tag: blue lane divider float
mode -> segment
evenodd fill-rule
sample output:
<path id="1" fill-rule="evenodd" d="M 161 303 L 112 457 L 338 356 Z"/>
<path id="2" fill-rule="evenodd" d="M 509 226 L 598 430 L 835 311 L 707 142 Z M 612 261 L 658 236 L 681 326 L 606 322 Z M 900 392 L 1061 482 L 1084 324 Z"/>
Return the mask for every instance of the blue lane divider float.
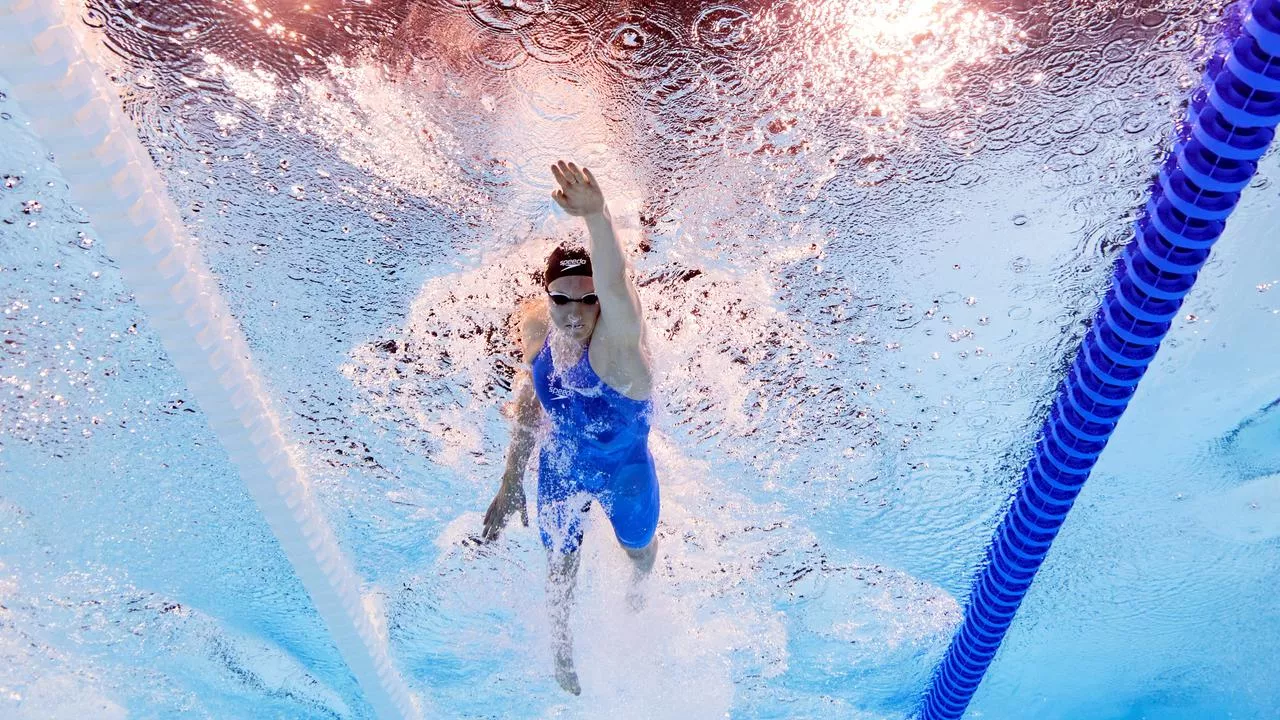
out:
<path id="1" fill-rule="evenodd" d="M 1201 86 L 1191 95 L 1186 122 L 1159 173 L 1133 239 L 1117 262 L 1109 291 L 1059 390 L 1015 499 L 995 532 L 985 567 L 972 587 L 964 621 L 936 670 L 918 713 L 922 720 L 954 720 L 962 716 L 992 660 L 1052 542 L 1178 312 L 1245 187 L 1249 184 L 1280 123 L 1280 0 L 1255 0 L 1208 65 Z"/>

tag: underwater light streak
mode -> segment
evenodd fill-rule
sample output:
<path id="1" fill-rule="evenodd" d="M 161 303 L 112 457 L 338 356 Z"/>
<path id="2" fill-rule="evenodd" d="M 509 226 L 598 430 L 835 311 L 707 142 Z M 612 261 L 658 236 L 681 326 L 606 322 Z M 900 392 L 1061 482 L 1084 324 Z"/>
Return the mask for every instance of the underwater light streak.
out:
<path id="1" fill-rule="evenodd" d="M 91 217 L 154 330 L 227 451 L 330 632 L 330 636 L 380 719 L 417 718 L 422 715 L 391 657 L 385 632 L 361 595 L 359 578 L 312 494 L 307 477 L 289 445 L 256 370 L 244 336 L 193 240 L 188 236 L 156 170 L 122 110 L 118 96 L 80 46 L 72 20 L 61 16 L 61 6 L 39 0 L 12 0 L 0 6 L 0 37 L 7 52 L 0 54 L 0 72 L 13 81 L 13 95 L 23 103 L 47 147 L 52 150 L 76 200 Z"/>

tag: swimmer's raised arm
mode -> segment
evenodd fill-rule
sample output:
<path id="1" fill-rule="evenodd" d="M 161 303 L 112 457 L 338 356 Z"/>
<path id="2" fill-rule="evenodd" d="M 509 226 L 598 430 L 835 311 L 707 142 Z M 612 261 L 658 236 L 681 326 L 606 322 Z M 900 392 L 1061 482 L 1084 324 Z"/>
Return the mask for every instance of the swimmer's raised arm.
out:
<path id="1" fill-rule="evenodd" d="M 570 214 L 584 218 L 589 232 L 589 249 L 592 265 L 592 275 L 596 293 L 600 299 L 602 325 L 608 335 L 626 344 L 635 343 L 638 347 L 643 335 L 643 316 L 641 303 L 629 273 L 625 254 L 613 227 L 603 193 L 592 173 L 585 167 L 580 169 L 573 163 L 560 161 L 551 168 L 559 187 L 553 194 L 555 201 Z"/>

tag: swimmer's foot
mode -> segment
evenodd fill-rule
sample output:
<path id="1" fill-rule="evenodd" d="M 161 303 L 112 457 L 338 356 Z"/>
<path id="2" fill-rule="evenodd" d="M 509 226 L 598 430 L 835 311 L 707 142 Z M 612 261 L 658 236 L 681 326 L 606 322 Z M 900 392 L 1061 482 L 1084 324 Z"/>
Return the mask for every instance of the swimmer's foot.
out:
<path id="1" fill-rule="evenodd" d="M 579 682 L 578 677 L 574 668 L 572 658 L 570 654 L 557 652 L 556 657 L 556 661 L 555 674 L 558 684 L 567 692 L 577 696 L 581 694 L 581 688 Z"/>

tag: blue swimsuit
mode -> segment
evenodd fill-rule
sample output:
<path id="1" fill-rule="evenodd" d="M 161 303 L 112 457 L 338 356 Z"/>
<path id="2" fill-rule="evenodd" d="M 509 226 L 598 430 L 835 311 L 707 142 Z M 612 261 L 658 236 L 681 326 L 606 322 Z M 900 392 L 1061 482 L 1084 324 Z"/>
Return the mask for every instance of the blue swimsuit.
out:
<path id="1" fill-rule="evenodd" d="M 537 509 L 541 538 L 547 548 L 566 553 L 577 551 L 583 536 L 583 520 L 593 498 L 598 500 L 612 524 L 618 540 L 625 547 L 637 549 L 647 546 L 654 536 L 659 513 L 659 492 L 654 463 L 647 444 L 652 403 L 628 398 L 604 383 L 590 366 L 587 349 L 573 367 L 554 375 L 550 346 L 546 341 L 531 365 L 536 393 L 551 422 L 551 428 L 540 449 Z"/>

